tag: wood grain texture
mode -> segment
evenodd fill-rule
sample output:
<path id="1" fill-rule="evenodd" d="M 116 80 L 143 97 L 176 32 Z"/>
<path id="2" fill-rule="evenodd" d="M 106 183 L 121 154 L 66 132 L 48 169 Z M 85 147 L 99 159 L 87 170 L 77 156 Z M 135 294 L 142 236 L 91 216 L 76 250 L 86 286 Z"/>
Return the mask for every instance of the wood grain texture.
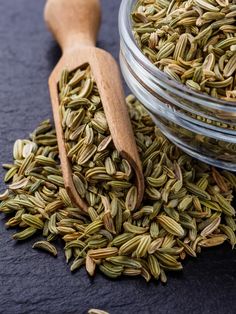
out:
<path id="1" fill-rule="evenodd" d="M 45 21 L 51 31 L 65 54 L 65 50 L 73 50 L 78 47 L 85 46 L 96 46 L 97 34 L 99 30 L 101 17 L 100 0 L 47 0 L 44 13 Z"/>
<path id="2" fill-rule="evenodd" d="M 141 203 L 144 192 L 144 181 L 141 164 L 129 116 L 121 81 L 119 70 L 115 60 L 109 53 L 101 49 L 95 47 L 96 38 L 98 30 L 100 18 L 100 0 L 47 0 L 44 15 L 46 23 L 62 48 L 63 54 L 60 60 L 49 78 L 49 86 L 55 124 L 57 133 L 58 145 L 60 154 L 62 171 L 64 179 L 65 187 L 75 203 L 86 211 L 87 205 L 77 192 L 73 183 L 70 163 L 67 157 L 62 127 L 58 110 L 59 103 L 58 101 L 57 84 L 64 69 L 71 71 L 87 63 L 89 64 L 98 87 L 104 110 L 114 144 L 116 148 L 123 158 L 128 160 L 135 172 L 138 195 L 137 208 Z"/>

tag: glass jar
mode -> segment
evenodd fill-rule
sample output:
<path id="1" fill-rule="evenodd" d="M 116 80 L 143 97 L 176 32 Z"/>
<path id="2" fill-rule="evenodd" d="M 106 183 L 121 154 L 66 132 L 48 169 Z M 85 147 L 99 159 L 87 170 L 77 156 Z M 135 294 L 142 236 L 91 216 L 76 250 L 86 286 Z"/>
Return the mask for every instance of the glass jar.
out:
<path id="1" fill-rule="evenodd" d="M 143 104 L 152 116 L 156 124 L 166 136 L 168 138 L 187 153 L 198 159 L 218 167 L 224 168 L 232 171 L 236 171 L 236 103 L 223 101 L 193 90 L 171 78 L 152 64 L 139 48 L 133 36 L 131 16 L 132 9 L 138 0 L 123 0 L 121 4 L 119 16 L 120 46 L 120 63 L 122 72 L 126 82 L 133 93 Z"/>

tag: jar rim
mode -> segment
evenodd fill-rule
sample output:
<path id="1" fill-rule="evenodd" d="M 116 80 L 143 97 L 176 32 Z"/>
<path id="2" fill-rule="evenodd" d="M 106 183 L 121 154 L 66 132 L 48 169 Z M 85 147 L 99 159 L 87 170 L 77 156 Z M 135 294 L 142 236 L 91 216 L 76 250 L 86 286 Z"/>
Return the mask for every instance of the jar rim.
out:
<path id="1" fill-rule="evenodd" d="M 204 106 L 209 108 L 236 113 L 236 106 L 235 102 L 226 101 L 212 97 L 212 96 L 197 92 L 189 88 L 185 85 L 175 80 L 170 77 L 165 73 L 157 68 L 142 52 L 138 46 L 136 41 L 133 35 L 132 26 L 131 15 L 132 9 L 137 0 L 122 0 L 120 7 L 119 16 L 119 31 L 120 35 L 123 39 L 126 44 L 138 60 L 148 71 L 151 75 L 166 84 L 171 86 L 180 92 L 189 94 L 191 97 L 195 98 L 200 99 L 205 102 Z"/>

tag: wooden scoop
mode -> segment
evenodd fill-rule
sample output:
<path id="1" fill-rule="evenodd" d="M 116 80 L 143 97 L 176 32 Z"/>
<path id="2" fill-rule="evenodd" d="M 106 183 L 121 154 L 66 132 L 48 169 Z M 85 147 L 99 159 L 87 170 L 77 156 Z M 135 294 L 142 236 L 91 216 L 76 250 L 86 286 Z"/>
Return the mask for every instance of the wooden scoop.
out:
<path id="1" fill-rule="evenodd" d="M 135 172 L 138 195 L 137 208 L 142 200 L 144 192 L 144 181 L 141 164 L 126 104 L 119 71 L 116 62 L 110 54 L 102 50 L 95 47 L 96 43 L 96 39 L 100 23 L 100 0 L 48 0 L 45 7 L 44 17 L 47 25 L 62 48 L 62 56 L 52 73 L 49 79 L 49 86 L 54 118 L 63 176 L 66 190 L 74 202 L 81 208 L 86 211 L 88 206 L 76 191 L 72 178 L 72 174 L 70 162 L 67 157 L 63 133 L 59 113 L 59 102 L 57 85 L 63 70 L 66 69 L 72 71 L 85 64 L 89 64 L 97 85 L 113 141 L 116 148 L 123 158 L 127 159 Z"/>

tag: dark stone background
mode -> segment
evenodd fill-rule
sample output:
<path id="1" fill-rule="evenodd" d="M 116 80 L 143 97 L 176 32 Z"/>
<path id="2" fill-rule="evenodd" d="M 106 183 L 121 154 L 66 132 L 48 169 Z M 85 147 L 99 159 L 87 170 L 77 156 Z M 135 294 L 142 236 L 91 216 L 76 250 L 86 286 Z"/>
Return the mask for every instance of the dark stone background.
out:
<path id="1" fill-rule="evenodd" d="M 169 274 L 167 286 L 153 282 L 146 284 L 142 278 L 126 278 L 115 281 L 110 280 L 99 274 L 93 279 L 89 278 L 83 269 L 72 275 L 65 262 L 62 250 L 59 251 L 59 256 L 55 259 L 48 255 L 31 249 L 33 240 L 17 245 L 11 238 L 12 230 L 6 231 L 4 227 L 4 220 L 1 214 L 0 227 L 0 313 L 8 314 L 21 313 L 84 313 L 92 307 L 108 310 L 110 314 L 135 313 L 236 313 L 236 255 L 228 245 L 203 252 L 197 260 L 190 259 L 186 263 L 182 274 Z M 47 82 L 48 77 L 60 55 L 59 48 L 45 28 L 42 16 L 44 1 L 40 0 L 0 0 L 0 162 L 11 162 L 12 146 L 16 138 L 25 138 L 37 125 L 40 121 L 51 116 L 51 112 Z M 117 25 L 117 17 L 120 0 L 103 0 L 103 24 L 99 38 L 99 46 L 110 51 L 117 59 L 119 47 L 119 39 Z M 2 169 L 0 173 L 1 179 L 4 173 Z M 1 182 L 0 189 L 5 189 Z"/>

